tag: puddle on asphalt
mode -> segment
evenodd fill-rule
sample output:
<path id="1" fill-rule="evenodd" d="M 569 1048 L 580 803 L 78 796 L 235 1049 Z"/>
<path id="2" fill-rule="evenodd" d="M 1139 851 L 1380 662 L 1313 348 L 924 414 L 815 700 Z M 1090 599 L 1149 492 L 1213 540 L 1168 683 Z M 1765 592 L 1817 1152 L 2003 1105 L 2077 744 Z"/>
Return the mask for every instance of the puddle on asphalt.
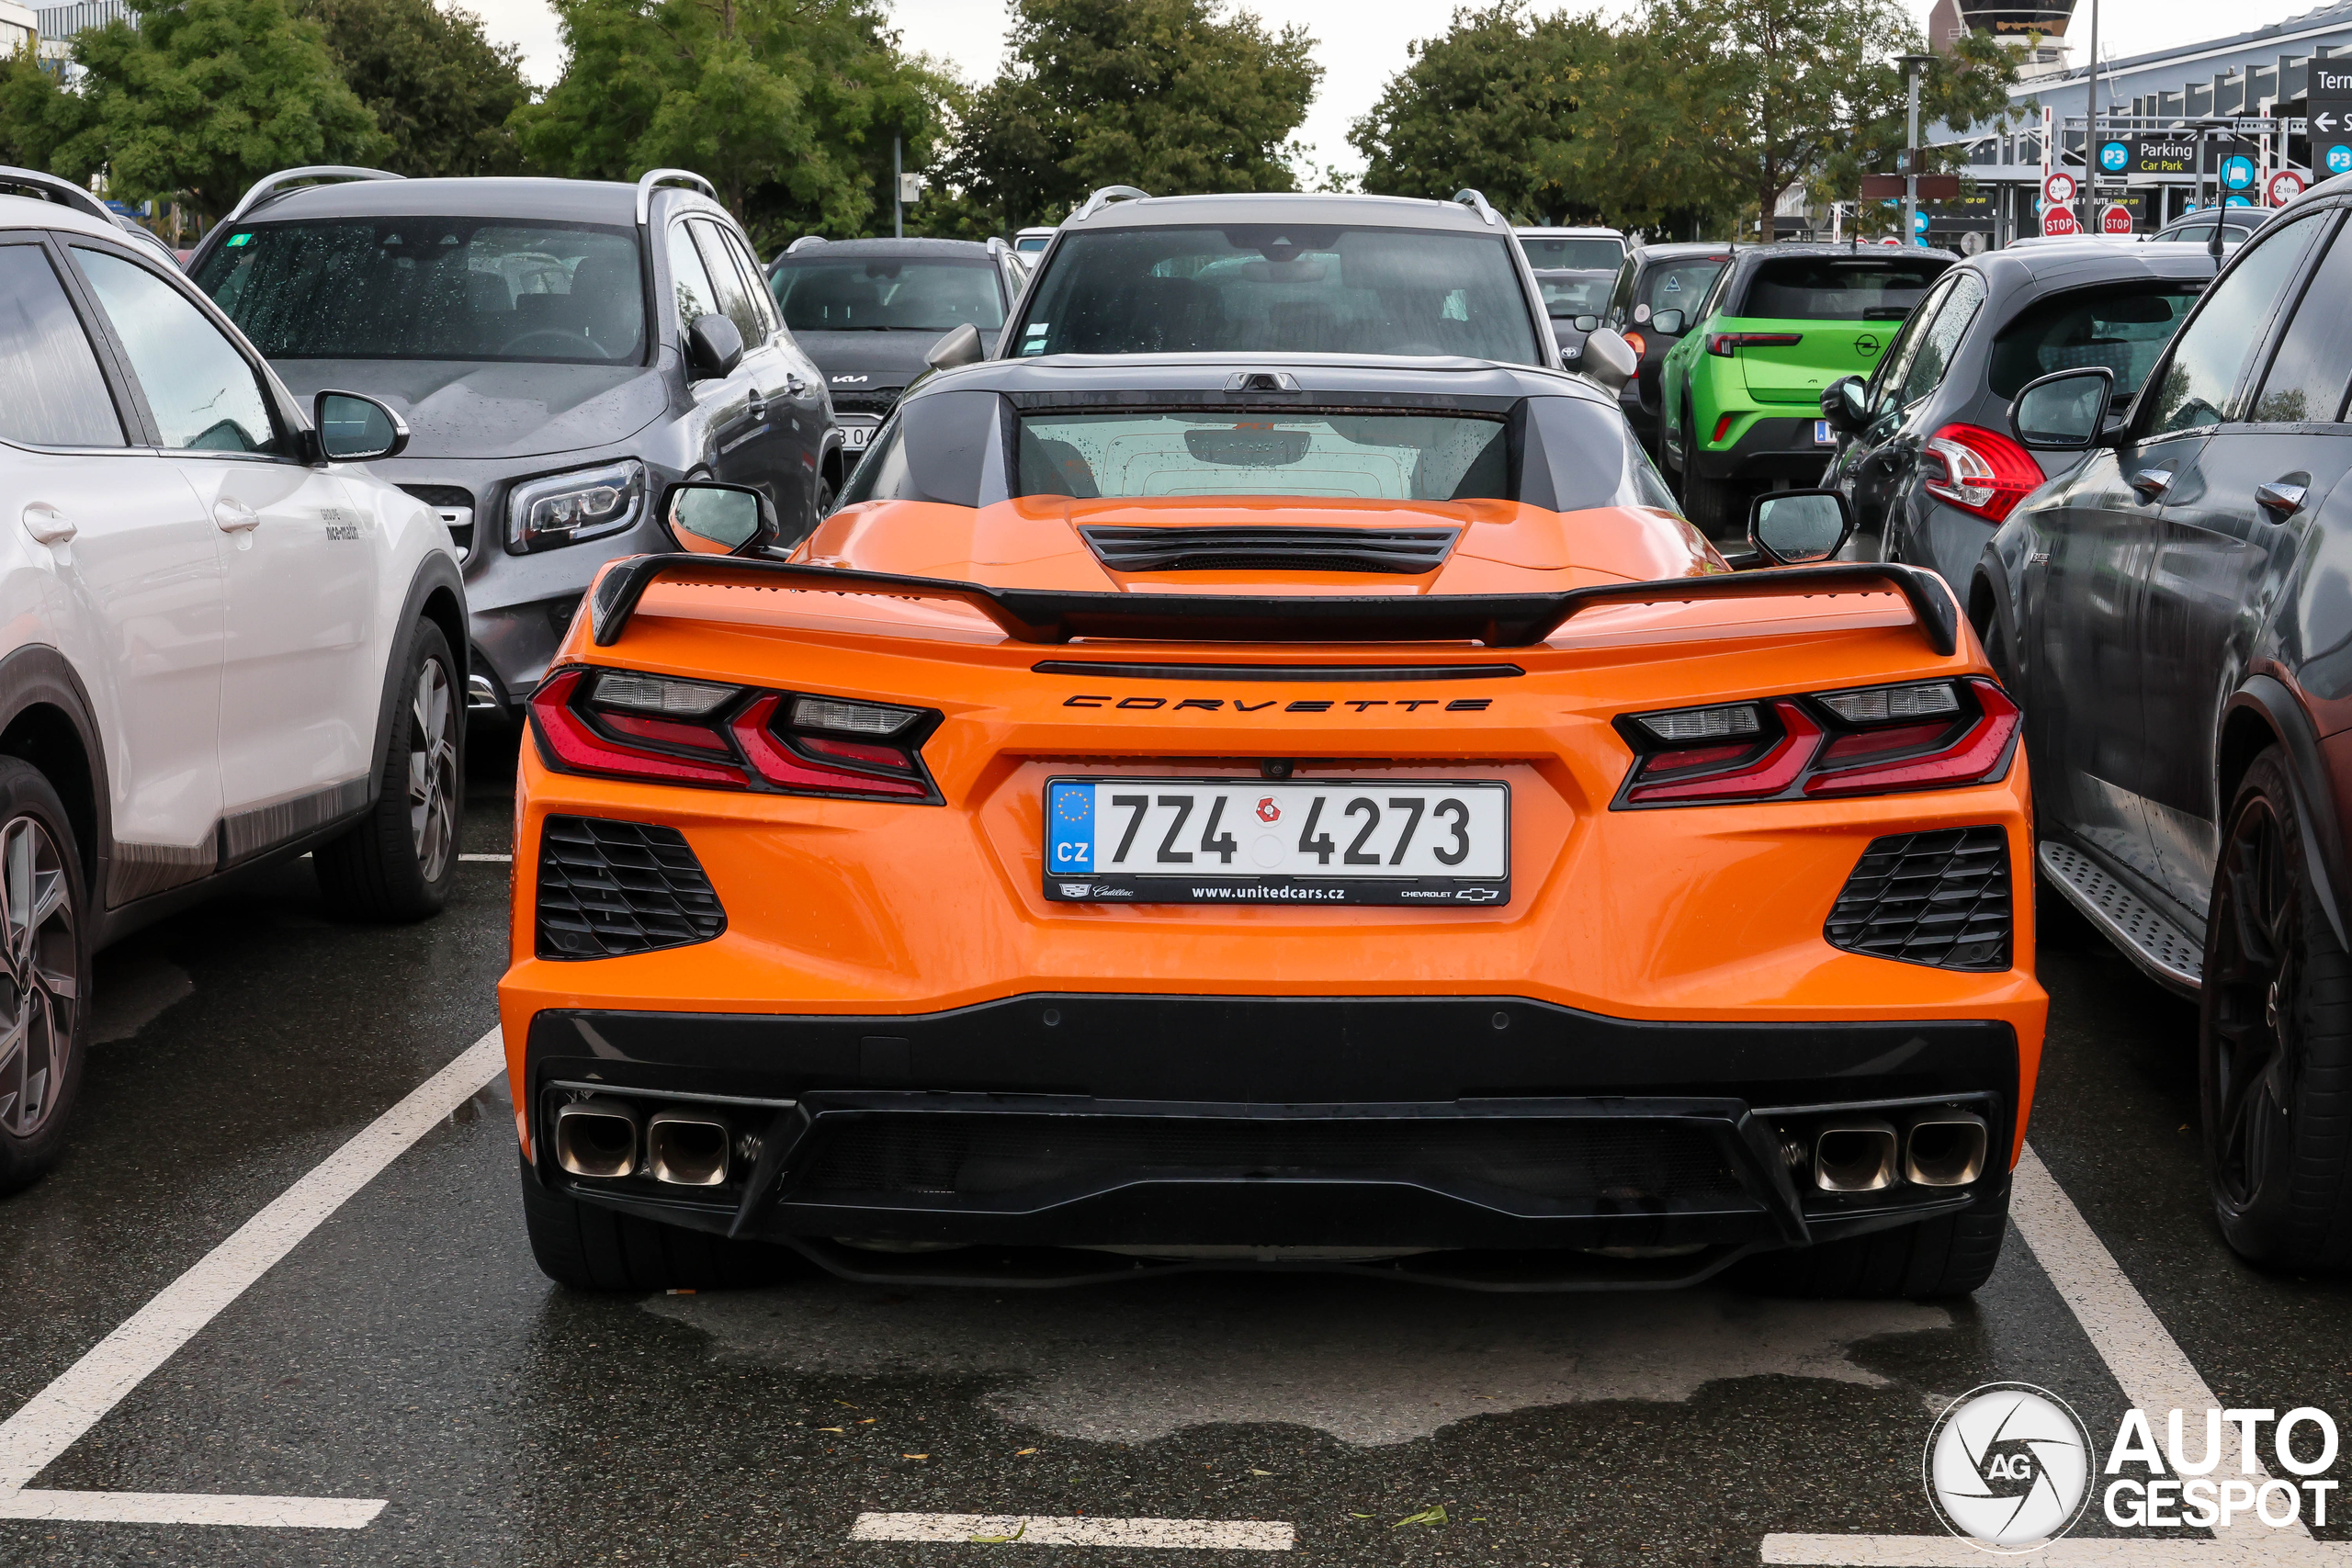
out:
<path id="1" fill-rule="evenodd" d="M 998 1380 L 982 1403 L 1005 1420 L 1085 1440 L 1139 1442 L 1209 1423 L 1283 1423 L 1308 1426 L 1358 1446 L 1409 1442 L 1464 1417 L 1507 1410 L 1607 1400 L 1682 1401 L 1713 1380 L 1778 1374 L 1883 1387 L 1888 1381 L 1850 1359 L 1852 1347 L 1873 1337 L 1951 1327 L 1948 1310 L 1922 1303 L 1780 1301 L 1714 1289 L 1618 1294 L 1497 1295 L 1329 1279 L 1230 1276 L 1028 1293 L 940 1289 L 888 1292 L 823 1279 L 765 1291 L 648 1298 L 647 1310 L 707 1334 L 718 1354 L 807 1374 L 978 1376 Z"/>

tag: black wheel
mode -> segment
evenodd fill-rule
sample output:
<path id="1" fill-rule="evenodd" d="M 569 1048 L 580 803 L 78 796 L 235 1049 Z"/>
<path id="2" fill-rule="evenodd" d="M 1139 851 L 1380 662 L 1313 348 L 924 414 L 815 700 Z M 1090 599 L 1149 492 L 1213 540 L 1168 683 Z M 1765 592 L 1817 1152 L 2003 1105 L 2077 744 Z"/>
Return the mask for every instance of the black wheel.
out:
<path id="1" fill-rule="evenodd" d="M 2308 849 L 2281 751 L 2275 745 L 2256 757 L 2240 785 L 2222 835 L 2209 916 L 2200 1010 L 2199 1087 L 2210 1187 L 2221 1228 L 2231 1247 L 2252 1261 L 2306 1270 L 2335 1271 L 2352 1264 L 2352 958 L 2338 942 L 2308 876 Z"/>
<path id="2" fill-rule="evenodd" d="M 1981 1199 L 1959 1213 L 1862 1235 L 1759 1255 L 1738 1265 L 1732 1277 L 1736 1283 L 1760 1293 L 1814 1298 L 1928 1300 L 1970 1294 L 1987 1281 L 1997 1261 L 2006 1230 L 2008 1196 L 2006 1190 Z"/>
<path id="3" fill-rule="evenodd" d="M 1690 400 L 1686 393 L 1680 403 L 1679 434 L 1668 429 L 1662 417 L 1659 441 L 1660 463 L 1672 482 L 1672 487 L 1679 497 L 1685 480 L 1684 455 L 1688 449 L 1693 416 Z"/>
<path id="4" fill-rule="evenodd" d="M 57 793 L 40 771 L 15 758 L 0 758 L 0 1195 L 27 1186 L 52 1163 L 62 1145 L 63 1127 L 78 1089 L 86 1039 L 92 956 L 86 897 L 74 830 Z"/>
<path id="5" fill-rule="evenodd" d="M 447 644 L 437 626 L 421 621 L 410 637 L 397 703 L 384 740 L 375 807 L 354 829 L 313 852 L 317 877 L 329 906 L 347 917 L 378 921 L 409 921 L 434 915 L 444 906 L 454 884 L 463 804 L 461 742 L 464 729 L 461 690 Z"/>
<path id="6" fill-rule="evenodd" d="M 820 479 L 816 491 L 814 514 L 818 522 L 821 523 L 833 508 L 837 492 L 833 484 L 828 479 Z"/>
<path id="7" fill-rule="evenodd" d="M 1748 496 L 1747 487 L 1730 479 L 1713 479 L 1693 472 L 1685 477 L 1682 497 L 1685 518 L 1718 545 L 1745 538 Z"/>
<path id="8" fill-rule="evenodd" d="M 645 1292 L 658 1290 L 736 1288 L 771 1283 L 798 1271 L 799 1256 L 777 1245 L 730 1240 L 703 1232 L 662 1224 L 582 1201 L 547 1187 L 525 1162 L 521 1175 L 526 1230 L 536 1261 L 549 1280 L 578 1290 Z"/>

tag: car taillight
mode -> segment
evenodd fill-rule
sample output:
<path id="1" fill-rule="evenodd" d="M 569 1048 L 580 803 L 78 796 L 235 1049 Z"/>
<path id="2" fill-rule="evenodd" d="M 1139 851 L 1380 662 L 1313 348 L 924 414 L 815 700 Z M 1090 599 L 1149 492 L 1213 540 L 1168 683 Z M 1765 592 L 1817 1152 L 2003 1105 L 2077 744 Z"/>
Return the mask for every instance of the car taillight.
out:
<path id="1" fill-rule="evenodd" d="M 1929 468 L 1924 487 L 1928 493 L 1951 504 L 1996 524 L 2004 521 L 2026 494 L 2043 482 L 2043 472 L 2030 454 L 2007 435 L 1975 426 L 1953 423 L 1936 431 L 1925 444 L 1925 453 L 1940 463 L 1943 477 L 1938 479 Z"/>
<path id="2" fill-rule="evenodd" d="M 1724 413 L 1719 419 L 1709 445 L 1719 445 L 1724 440 L 1736 420 L 1737 415 L 1734 413 Z"/>
<path id="3" fill-rule="evenodd" d="M 1803 340 L 1803 333 L 1724 333 L 1709 334 L 1707 341 L 1708 353 L 1716 356 L 1734 357 L 1742 347 L 1782 347 L 1798 345 Z"/>
<path id="4" fill-rule="evenodd" d="M 2006 773 L 2018 735 L 2019 710 L 1996 682 L 1973 677 L 1804 694 L 1622 716 L 1615 725 L 1636 756 L 1612 808 L 1834 797 L 1951 786 L 1996 780 Z"/>
<path id="5" fill-rule="evenodd" d="M 1645 336 L 1638 331 L 1629 329 L 1621 335 L 1637 358 L 1645 355 L 1647 347 Z"/>
<path id="6" fill-rule="evenodd" d="M 942 717 L 935 712 L 835 697 L 794 694 L 617 671 L 592 671 L 574 667 L 553 671 L 532 696 L 527 708 L 543 761 L 558 772 L 754 792 L 938 802 L 940 796 L 921 761 L 920 747 Z"/>

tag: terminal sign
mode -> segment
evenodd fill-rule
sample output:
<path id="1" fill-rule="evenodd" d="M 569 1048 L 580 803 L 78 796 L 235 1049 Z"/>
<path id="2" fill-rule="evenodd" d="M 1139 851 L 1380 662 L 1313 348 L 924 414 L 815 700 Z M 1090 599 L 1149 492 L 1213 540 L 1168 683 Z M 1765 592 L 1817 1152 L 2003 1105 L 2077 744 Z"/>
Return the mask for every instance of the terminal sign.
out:
<path id="1" fill-rule="evenodd" d="M 2313 175 L 2318 178 L 2352 172 L 2352 70 L 2335 61 L 2312 60 L 2308 68 L 2309 100 L 2308 122 Z"/>

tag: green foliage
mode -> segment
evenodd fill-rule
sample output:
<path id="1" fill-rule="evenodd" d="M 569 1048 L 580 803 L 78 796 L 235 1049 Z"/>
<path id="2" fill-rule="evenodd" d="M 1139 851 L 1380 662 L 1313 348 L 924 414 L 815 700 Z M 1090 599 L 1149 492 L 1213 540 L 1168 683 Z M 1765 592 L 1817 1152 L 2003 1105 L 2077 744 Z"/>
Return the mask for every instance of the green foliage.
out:
<path id="1" fill-rule="evenodd" d="M 1323 71 L 1311 56 L 1312 39 L 1295 25 L 1274 35 L 1250 11 L 1223 17 L 1220 0 L 1019 0 L 1006 73 L 973 96 L 945 175 L 989 232 L 1054 220 L 1096 187 L 1126 183 L 1159 195 L 1296 189 L 1297 178 L 1287 158 L 1289 137 L 1303 120 Z"/>
<path id="2" fill-rule="evenodd" d="M 322 25 L 325 42 L 345 79 L 390 141 L 381 166 L 415 178 L 514 174 L 521 169 L 521 153 L 508 118 L 530 98 L 514 47 L 492 44 L 479 17 L 469 12 L 441 9 L 430 0 L 296 0 L 302 16 Z"/>
<path id="3" fill-rule="evenodd" d="M 891 137 L 903 137 L 909 171 L 928 164 L 952 85 L 925 62 L 902 55 L 876 0 L 555 0 L 571 58 L 566 75 L 541 103 L 520 109 L 514 118 L 526 155 L 545 172 L 579 177 L 632 179 L 652 167 L 684 167 L 709 177 L 763 251 L 803 231 L 852 236 L 888 228 Z"/>

